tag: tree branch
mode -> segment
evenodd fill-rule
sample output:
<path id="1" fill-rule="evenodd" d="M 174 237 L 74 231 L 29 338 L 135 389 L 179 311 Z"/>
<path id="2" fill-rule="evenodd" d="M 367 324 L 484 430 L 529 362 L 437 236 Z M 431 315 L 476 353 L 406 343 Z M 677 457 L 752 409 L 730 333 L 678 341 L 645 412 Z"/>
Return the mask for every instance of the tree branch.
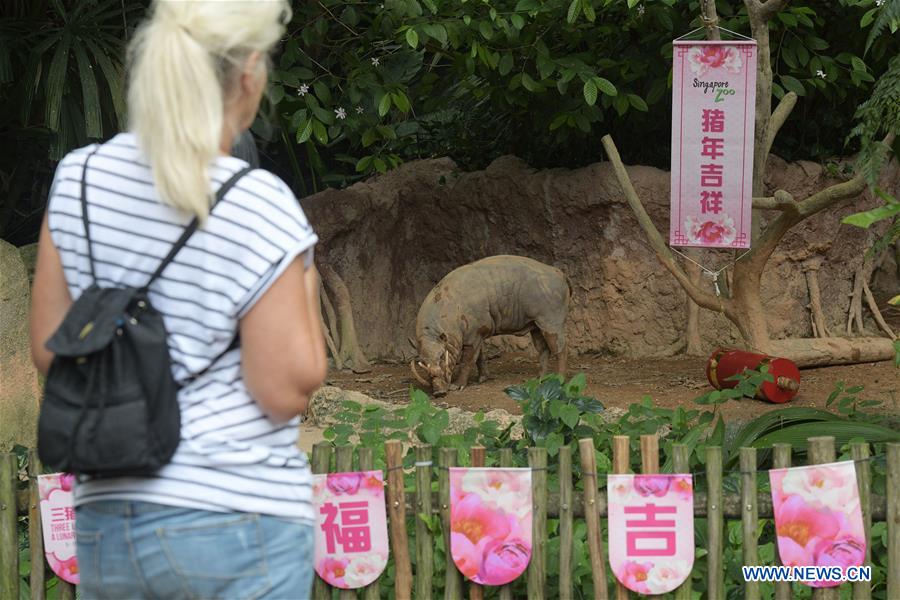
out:
<path id="1" fill-rule="evenodd" d="M 781 100 L 773 112 L 767 125 L 765 144 L 765 155 L 767 158 L 771 150 L 772 145 L 777 134 L 792 111 L 797 101 L 797 95 L 793 92 L 788 92 Z"/>
<path id="2" fill-rule="evenodd" d="M 701 10 L 701 19 L 706 29 L 707 40 L 721 41 L 721 37 L 718 25 L 718 18 L 715 4 L 715 0 L 701 0 L 700 6 Z"/>
<path id="3" fill-rule="evenodd" d="M 773 197 L 761 197 L 752 199 L 752 206 L 754 209 L 777 210 L 783 211 L 796 208 L 796 203 L 792 195 L 783 190 L 777 190 Z"/>
<path id="4" fill-rule="evenodd" d="M 609 135 L 605 135 L 601 141 L 612 164 L 618 181 L 625 195 L 628 202 L 659 260 L 673 275 L 692 300 L 702 307 L 717 312 L 724 312 L 724 300 L 696 286 L 682 268 L 677 263 L 674 256 L 667 246 L 658 230 L 652 222 L 633 186 L 613 140 Z"/>
<path id="5" fill-rule="evenodd" d="M 863 176 L 859 175 L 848 181 L 833 185 L 816 193 L 797 204 L 798 214 L 798 221 L 806 218 L 839 202 L 859 195 L 866 189 L 867 184 Z"/>

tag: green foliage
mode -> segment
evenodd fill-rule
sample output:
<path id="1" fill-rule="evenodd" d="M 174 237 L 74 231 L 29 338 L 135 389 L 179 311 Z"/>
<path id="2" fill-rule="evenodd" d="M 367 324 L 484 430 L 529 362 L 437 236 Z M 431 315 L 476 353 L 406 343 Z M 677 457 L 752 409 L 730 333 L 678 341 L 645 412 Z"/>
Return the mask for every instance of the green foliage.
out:
<path id="1" fill-rule="evenodd" d="M 586 386 L 584 374 L 575 375 L 567 384 L 561 375 L 551 374 L 539 379 L 529 381 L 524 384 L 507 388 L 505 392 L 508 396 L 519 403 L 523 413 L 522 424 L 527 436 L 527 443 L 534 446 L 547 448 L 549 456 L 556 456 L 560 447 L 567 445 L 580 438 L 591 436 L 601 422 L 596 416 L 603 411 L 603 405 L 595 399 L 582 394 Z"/>
<path id="2" fill-rule="evenodd" d="M 668 159 L 671 39 L 700 24 L 698 2 L 587 0 L 493 0 L 482 3 L 404 0 L 346 5 L 333 1 L 296 5 L 291 36 L 276 66 L 272 94 L 279 124 L 304 146 L 310 175 L 295 167 L 294 182 L 308 192 L 321 185 L 344 185 L 370 173 L 383 172 L 411 158 L 449 155 L 465 168 L 479 168 L 500 154 L 516 154 L 535 166 L 578 166 L 599 159 L 599 148 L 591 142 L 599 132 L 624 133 L 617 138 L 633 161 L 666 166 Z M 801 117 L 786 124 L 776 151 L 789 157 L 832 154 L 842 149 L 836 144 L 850 128 L 849 113 L 867 96 L 876 78 L 899 45 L 881 35 L 864 55 L 866 31 L 858 26 L 859 20 L 873 5 L 875 0 L 842 0 L 838 3 L 788 7 L 770 24 L 776 98 L 789 89 L 803 96 Z M 742 5 L 720 3 L 719 14 L 724 26 L 741 32 L 749 28 Z M 661 139 L 661 144 L 644 144 L 646 139 Z"/>

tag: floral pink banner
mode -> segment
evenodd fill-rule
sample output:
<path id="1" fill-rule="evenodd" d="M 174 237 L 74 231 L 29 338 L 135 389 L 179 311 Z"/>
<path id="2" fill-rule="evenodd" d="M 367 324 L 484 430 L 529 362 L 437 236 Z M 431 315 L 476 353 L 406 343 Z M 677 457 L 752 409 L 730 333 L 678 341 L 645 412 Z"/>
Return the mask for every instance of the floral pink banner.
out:
<path id="1" fill-rule="evenodd" d="M 54 573 L 66 582 L 78 584 L 80 580 L 76 551 L 74 496 L 72 491 L 74 475 L 58 473 L 38 476 L 38 485 L 45 555 L 49 565 Z"/>
<path id="2" fill-rule="evenodd" d="M 769 470 L 779 554 L 783 565 L 789 566 L 841 567 L 845 572 L 847 567 L 864 565 L 866 543 L 854 461 L 847 461 L 821 465 Z M 831 587 L 839 585 L 838 581 L 805 582 L 812 587 Z"/>
<path id="3" fill-rule="evenodd" d="M 344 589 L 353 589 L 363 587 L 375 581 L 388 563 L 388 541 L 383 478 L 381 471 L 358 472 L 335 473 L 314 476 L 313 495 L 317 513 L 314 566 L 319 576 L 330 585 Z"/>
<path id="4" fill-rule="evenodd" d="M 450 468 L 451 553 L 454 563 L 466 578 L 478 584 L 493 586 L 504 585 L 514 580 L 524 572 L 530 561 L 532 549 L 532 493 L 530 469 L 471 468 Z"/>
<path id="5" fill-rule="evenodd" d="M 628 589 L 643 594 L 662 594 L 673 590 L 690 577 L 695 551 L 693 523 L 693 497 L 692 476 L 688 474 L 642 475 L 610 475 L 608 476 L 609 558 L 612 570 L 618 580 Z"/>
<path id="6" fill-rule="evenodd" d="M 672 135 L 670 246 L 750 248 L 757 49 L 755 41 L 675 41 L 673 55 L 673 110 Z"/>

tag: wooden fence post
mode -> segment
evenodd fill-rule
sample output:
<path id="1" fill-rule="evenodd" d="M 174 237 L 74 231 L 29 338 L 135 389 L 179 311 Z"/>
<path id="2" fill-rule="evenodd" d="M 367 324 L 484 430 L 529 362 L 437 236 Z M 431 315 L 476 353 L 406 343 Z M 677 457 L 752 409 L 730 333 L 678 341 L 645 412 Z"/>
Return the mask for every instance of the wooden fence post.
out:
<path id="1" fill-rule="evenodd" d="M 855 465 L 865 535 L 866 545 L 864 560 L 864 565 L 871 565 L 871 468 L 868 459 L 870 455 L 868 442 L 851 443 L 851 452 Z M 852 600 L 871 600 L 871 582 L 852 582 Z"/>
<path id="2" fill-rule="evenodd" d="M 7 599 L 19 599 L 19 564 L 17 518 L 16 484 L 17 480 L 17 463 L 16 456 L 11 453 L 0 453 L 0 598 Z"/>
<path id="3" fill-rule="evenodd" d="M 677 474 L 686 474 L 690 472 L 690 448 L 684 444 L 673 444 L 672 450 L 673 454 L 673 472 Z M 692 594 L 692 579 L 689 575 L 686 581 L 674 591 L 674 600 L 691 600 Z M 692 480 L 692 487 L 696 491 L 696 482 Z"/>
<path id="4" fill-rule="evenodd" d="M 791 467 L 791 457 L 792 449 L 790 444 L 773 444 L 773 468 L 787 468 Z M 790 582 L 782 581 L 774 583 L 775 591 L 775 600 L 792 600 L 792 588 Z M 776 535 L 775 544 L 775 562 L 777 566 L 783 564 L 780 558 Z"/>
<path id="5" fill-rule="evenodd" d="M 370 471 L 374 469 L 374 453 L 372 448 L 358 447 L 359 467 L 361 471 Z M 363 595 L 363 600 L 380 600 L 380 582 L 381 576 L 372 583 L 364 588 Z"/>
<path id="6" fill-rule="evenodd" d="M 452 559 L 450 543 L 451 536 L 449 468 L 457 466 L 457 450 L 453 448 L 441 448 L 439 455 L 439 464 L 441 468 L 438 474 L 439 486 L 440 509 L 442 521 L 442 527 L 446 557 L 444 600 L 459 600 L 462 596 L 462 578 Z"/>
<path id="7" fill-rule="evenodd" d="M 346 445 L 344 446 L 339 446 L 335 448 L 335 472 L 353 472 L 353 446 Z M 341 589 L 338 594 L 339 600 L 357 600 L 357 594 L 355 590 L 345 590 Z"/>
<path id="8" fill-rule="evenodd" d="M 431 598 L 433 585 L 434 551 L 433 538 L 430 527 L 430 523 L 433 512 L 431 484 L 432 476 L 432 446 L 427 445 L 416 448 L 416 511 L 415 517 L 416 553 L 416 598 L 420 600 Z"/>
<path id="9" fill-rule="evenodd" d="M 28 523 L 31 564 L 30 580 L 31 600 L 44 600 L 46 595 L 46 576 L 42 529 L 39 488 L 37 478 L 41 473 L 41 465 L 36 451 L 32 449 L 28 455 L 29 499 L 29 519 Z"/>
<path id="10" fill-rule="evenodd" d="M 808 465 L 828 463 L 834 462 L 836 458 L 835 449 L 835 437 L 827 436 L 808 438 Z M 811 596 L 813 600 L 838 600 L 840 596 L 839 591 L 839 586 L 834 588 L 814 588 Z"/>
<path id="11" fill-rule="evenodd" d="M 481 446 L 476 446 L 470 449 L 470 466 L 474 468 L 485 467 L 485 448 Z M 469 584 L 469 596 L 470 600 L 483 600 L 484 591 L 482 586 L 474 582 L 470 581 Z"/>
<path id="12" fill-rule="evenodd" d="M 560 546 L 558 559 L 559 563 L 559 588 L 558 592 L 560 600 L 572 600 L 573 591 L 572 566 L 573 543 L 572 470 L 572 457 L 571 446 L 566 445 L 559 448 L 558 461 L 559 469 L 558 473 L 560 488 L 559 511 L 559 524 Z"/>
<path id="13" fill-rule="evenodd" d="M 887 481 L 886 485 L 887 505 L 887 511 L 886 515 L 888 539 L 887 592 L 887 598 L 900 598 L 900 443 L 888 443 L 887 448 Z"/>
<path id="14" fill-rule="evenodd" d="M 758 529 L 757 482 L 757 449 L 750 447 L 741 447 L 740 451 L 742 526 L 742 564 L 746 566 L 754 566 L 759 565 L 757 529 Z M 760 596 L 758 581 L 746 581 L 744 588 L 744 600 L 759 600 Z"/>
<path id="15" fill-rule="evenodd" d="M 509 468 L 513 467 L 513 456 L 511 448 L 504 448 L 500 450 L 500 467 Z M 506 584 L 508 585 L 501 586 L 499 592 L 499 600 L 513 600 L 512 584 Z"/>
<path id="16" fill-rule="evenodd" d="M 330 470 L 330 462 L 332 450 L 330 443 L 326 442 L 314 443 L 311 460 L 312 472 L 315 474 L 327 474 Z M 317 574 L 314 574 L 313 597 L 316 600 L 330 600 L 331 596 L 330 586 Z"/>
<path id="17" fill-rule="evenodd" d="M 543 600 L 546 596 L 546 552 L 547 530 L 547 502 L 548 498 L 547 481 L 547 448 L 532 448 L 528 449 L 529 466 L 533 469 L 532 474 L 532 483 L 533 505 L 532 557 L 528 568 L 527 585 L 529 600 Z"/>
<path id="18" fill-rule="evenodd" d="M 402 443 L 398 440 L 388 440 L 385 444 L 385 448 L 388 477 L 387 499 L 390 522 L 390 546 L 395 562 L 395 586 L 394 593 L 397 600 L 410 600 L 412 588 L 412 571 L 410 559 L 406 526 L 404 480 L 404 475 L 402 467 Z"/>
<path id="19" fill-rule="evenodd" d="M 608 594 L 602 533 L 598 508 L 598 478 L 594 443 L 592 438 L 579 439 L 580 458 L 582 467 L 584 510 L 586 523 L 595 600 L 607 600 Z"/>
<path id="20" fill-rule="evenodd" d="M 708 600 L 724 600 L 725 596 L 724 585 L 724 568 L 723 564 L 724 542 L 722 471 L 722 447 L 708 447 L 706 454 L 706 468 L 708 489 L 707 496 L 708 552 Z"/>
<path id="21" fill-rule="evenodd" d="M 627 474 L 630 469 L 630 441 L 628 436 L 613 436 L 613 449 L 612 472 L 615 474 Z M 630 591 L 616 579 L 613 572 L 613 576 L 615 583 L 615 600 L 630 600 Z"/>

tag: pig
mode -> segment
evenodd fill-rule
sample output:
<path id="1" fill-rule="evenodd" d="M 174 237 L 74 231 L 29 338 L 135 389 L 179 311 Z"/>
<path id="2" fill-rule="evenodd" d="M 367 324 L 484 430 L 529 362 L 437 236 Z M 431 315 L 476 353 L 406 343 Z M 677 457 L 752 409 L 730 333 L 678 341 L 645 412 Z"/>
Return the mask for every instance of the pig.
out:
<path id="1" fill-rule="evenodd" d="M 444 277 L 425 298 L 417 315 L 415 344 L 419 360 L 413 360 L 410 365 L 414 378 L 425 387 L 430 387 L 435 396 L 444 396 L 447 391 L 466 388 L 474 366 L 478 372 L 478 383 L 483 382 L 486 376 L 483 342 L 489 337 L 503 334 L 522 335 L 529 333 L 540 356 L 540 375 L 546 374 L 551 354 L 557 356 L 557 371 L 565 375 L 567 358 L 565 327 L 571 296 L 571 290 L 566 277 L 560 270 L 526 257 L 499 254 L 457 268 Z"/>

